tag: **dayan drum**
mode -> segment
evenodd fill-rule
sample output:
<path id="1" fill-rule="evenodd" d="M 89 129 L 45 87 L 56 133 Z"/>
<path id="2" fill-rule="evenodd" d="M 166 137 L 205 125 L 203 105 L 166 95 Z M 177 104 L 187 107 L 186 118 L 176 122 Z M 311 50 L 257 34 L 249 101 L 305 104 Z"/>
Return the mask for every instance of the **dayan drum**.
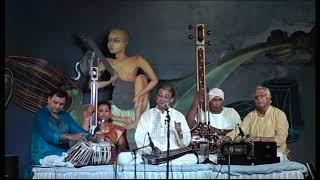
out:
<path id="1" fill-rule="evenodd" d="M 89 165 L 95 165 L 108 164 L 111 158 L 111 144 L 107 142 L 101 142 L 97 143 L 89 141 L 80 141 L 68 150 L 68 156 L 66 157 L 66 161 L 68 161 L 72 163 L 75 167 L 79 167 Z"/>
<path id="2" fill-rule="evenodd" d="M 108 164 L 111 158 L 111 144 L 107 142 L 101 142 L 97 143 L 91 143 L 91 148 L 93 152 L 91 160 L 91 164 L 95 165 L 104 164 Z"/>

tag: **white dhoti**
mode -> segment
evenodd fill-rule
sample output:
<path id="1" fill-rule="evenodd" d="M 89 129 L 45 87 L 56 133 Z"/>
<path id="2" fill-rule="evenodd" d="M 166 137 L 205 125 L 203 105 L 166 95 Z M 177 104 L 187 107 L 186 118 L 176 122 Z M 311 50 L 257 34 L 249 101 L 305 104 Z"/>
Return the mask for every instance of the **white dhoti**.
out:
<path id="1" fill-rule="evenodd" d="M 288 161 L 288 159 L 286 155 L 279 151 L 277 151 L 277 157 L 281 158 L 280 159 L 280 162 Z"/>
<path id="2" fill-rule="evenodd" d="M 212 162 L 217 164 L 218 162 L 217 163 L 218 155 L 219 154 L 209 154 L 209 160 Z M 198 155 L 199 163 L 201 163 L 205 160 L 206 156 L 204 155 Z"/>
<path id="3" fill-rule="evenodd" d="M 133 152 L 123 152 L 119 153 L 118 157 L 117 161 L 118 159 L 118 164 L 120 165 L 135 164 L 135 159 L 134 159 L 135 157 Z M 136 163 L 138 164 L 142 164 L 143 162 L 141 155 L 138 153 L 136 153 Z"/>
<path id="4" fill-rule="evenodd" d="M 189 165 L 196 164 L 198 163 L 198 159 L 196 155 L 194 154 L 186 154 L 178 158 L 174 159 L 170 161 L 170 165 Z M 134 153 L 132 152 L 121 152 L 118 156 L 118 164 L 121 165 L 131 164 L 135 164 Z M 140 153 L 137 153 L 136 156 L 136 162 L 137 164 L 141 164 L 145 163 L 143 161 Z M 161 163 L 163 164 L 158 164 L 161 165 L 166 165 L 166 163 Z"/>

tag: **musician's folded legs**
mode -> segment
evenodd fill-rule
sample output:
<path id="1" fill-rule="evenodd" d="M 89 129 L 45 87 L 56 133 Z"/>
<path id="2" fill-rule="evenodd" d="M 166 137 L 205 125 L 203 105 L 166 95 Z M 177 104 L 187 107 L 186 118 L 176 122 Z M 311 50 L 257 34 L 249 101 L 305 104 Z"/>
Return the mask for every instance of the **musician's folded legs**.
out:
<path id="1" fill-rule="evenodd" d="M 134 155 L 134 153 L 132 152 L 121 152 L 118 156 L 118 164 L 120 165 L 135 164 Z M 143 162 L 143 161 L 140 154 L 138 152 L 136 155 L 137 160 L 136 158 L 136 163 L 138 164 L 142 164 Z"/>
<path id="2" fill-rule="evenodd" d="M 194 154 L 186 154 L 180 157 L 170 161 L 170 164 L 173 165 L 188 165 L 197 164 L 198 160 L 197 156 Z M 166 163 L 161 164 L 164 165 L 166 165 Z"/>
<path id="3" fill-rule="evenodd" d="M 279 151 L 277 151 L 277 157 L 281 158 L 280 159 L 280 162 L 289 161 L 289 160 L 286 155 Z"/>
<path id="4" fill-rule="evenodd" d="M 217 160 L 218 154 L 209 154 L 209 160 L 213 162 L 213 163 L 217 163 Z M 202 163 L 206 158 L 206 156 L 204 155 L 198 155 L 199 163 Z"/>

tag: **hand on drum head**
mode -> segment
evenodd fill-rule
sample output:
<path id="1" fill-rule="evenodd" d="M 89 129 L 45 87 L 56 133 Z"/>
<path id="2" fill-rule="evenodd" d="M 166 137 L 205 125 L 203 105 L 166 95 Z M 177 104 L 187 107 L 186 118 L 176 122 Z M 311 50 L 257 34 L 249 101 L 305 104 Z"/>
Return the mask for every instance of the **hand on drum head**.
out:
<path id="1" fill-rule="evenodd" d="M 94 134 L 93 141 L 104 141 L 104 134 L 100 131 L 99 131 Z"/>
<path id="2" fill-rule="evenodd" d="M 102 142 L 104 142 L 102 141 L 110 143 L 113 142 L 109 139 L 111 138 L 109 138 L 105 135 L 106 134 L 100 131 L 99 131 L 97 132 L 96 132 L 94 136 L 93 141 Z"/>

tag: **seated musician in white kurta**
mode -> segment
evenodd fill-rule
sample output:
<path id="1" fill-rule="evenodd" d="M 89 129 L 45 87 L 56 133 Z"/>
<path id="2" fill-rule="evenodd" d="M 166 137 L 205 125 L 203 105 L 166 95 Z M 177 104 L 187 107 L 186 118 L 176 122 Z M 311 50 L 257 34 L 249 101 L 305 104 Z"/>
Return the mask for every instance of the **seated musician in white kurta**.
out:
<path id="1" fill-rule="evenodd" d="M 213 127 L 219 136 L 223 136 L 228 132 L 232 130 L 238 128 L 236 127 L 242 123 L 241 119 L 238 113 L 235 109 L 226 107 L 223 107 L 224 103 L 224 93 L 221 89 L 215 88 L 214 88 L 209 91 L 208 95 L 209 109 L 209 113 L 205 112 L 210 123 L 210 126 Z M 199 95 L 195 95 L 192 105 L 190 109 L 187 114 L 187 117 L 188 125 L 192 128 L 196 126 L 197 119 L 196 117 L 197 113 L 197 109 L 199 105 Z M 210 155 L 209 158 L 211 161 L 216 162 L 216 155 Z M 199 155 L 199 162 L 202 162 L 204 159 L 203 155 Z M 220 144 L 220 141 L 216 142 Z"/>
<path id="2" fill-rule="evenodd" d="M 164 155 L 167 150 L 167 125 L 166 123 L 168 119 L 167 115 L 169 114 L 170 118 L 170 140 L 169 138 L 170 146 L 169 144 L 170 150 L 174 150 L 181 149 L 183 154 L 183 148 L 187 147 L 190 143 L 191 139 L 190 129 L 183 114 L 180 112 L 168 106 L 172 103 L 175 97 L 175 90 L 171 85 L 167 84 L 163 84 L 158 87 L 156 99 L 157 106 L 143 113 L 141 117 L 136 130 L 135 137 L 136 143 L 138 148 L 150 144 L 149 137 L 150 137 L 153 143 L 156 150 L 154 150 L 149 146 L 138 151 L 137 163 L 142 163 L 141 154 L 151 154 L 151 153 L 155 155 L 163 153 Z M 185 165 L 196 164 L 198 161 L 196 154 L 189 153 L 175 159 L 171 159 L 170 162 L 171 165 Z M 123 152 L 119 154 L 118 160 L 119 164 L 134 164 L 134 159 L 132 153 L 128 152 Z M 166 165 L 166 162 L 161 163 Z"/>

